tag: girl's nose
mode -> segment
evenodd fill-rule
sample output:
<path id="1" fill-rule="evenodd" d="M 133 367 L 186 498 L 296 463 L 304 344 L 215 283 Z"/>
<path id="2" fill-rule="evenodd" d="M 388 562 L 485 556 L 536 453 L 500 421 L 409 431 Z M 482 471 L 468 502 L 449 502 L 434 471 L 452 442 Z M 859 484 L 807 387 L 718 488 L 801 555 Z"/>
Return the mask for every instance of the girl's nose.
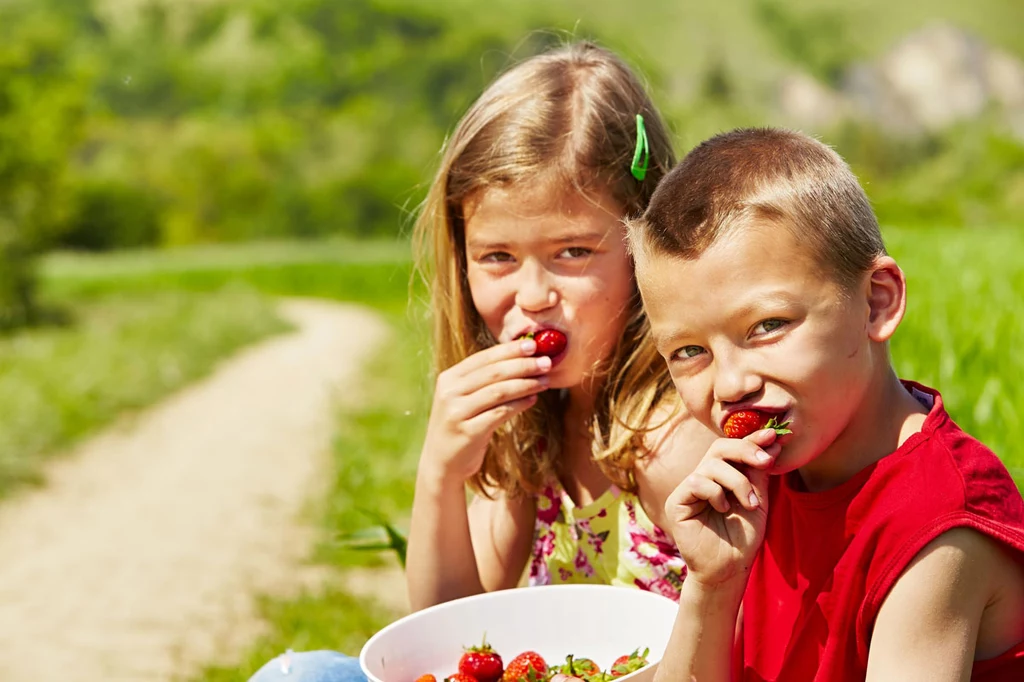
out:
<path id="1" fill-rule="evenodd" d="M 515 301 L 517 306 L 526 311 L 535 312 L 547 309 L 557 304 L 559 299 L 558 292 L 551 275 L 547 270 L 538 264 L 531 264 L 527 263 L 521 268 Z"/>

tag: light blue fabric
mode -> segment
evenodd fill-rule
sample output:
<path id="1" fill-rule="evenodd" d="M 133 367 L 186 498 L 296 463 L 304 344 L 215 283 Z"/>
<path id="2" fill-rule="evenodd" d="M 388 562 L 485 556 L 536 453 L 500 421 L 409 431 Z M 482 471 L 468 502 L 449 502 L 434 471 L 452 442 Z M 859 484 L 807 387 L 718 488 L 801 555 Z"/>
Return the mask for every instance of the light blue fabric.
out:
<path id="1" fill-rule="evenodd" d="M 265 664 L 248 682 L 368 682 L 360 667 L 358 659 L 333 651 L 322 650 L 296 653 L 290 651 L 273 659 Z"/>

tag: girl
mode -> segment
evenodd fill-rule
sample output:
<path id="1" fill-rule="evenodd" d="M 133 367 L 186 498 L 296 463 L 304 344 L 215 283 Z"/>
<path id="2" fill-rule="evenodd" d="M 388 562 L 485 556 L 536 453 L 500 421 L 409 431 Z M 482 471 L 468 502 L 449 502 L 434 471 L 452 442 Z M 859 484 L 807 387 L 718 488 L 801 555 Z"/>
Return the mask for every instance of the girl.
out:
<path id="1" fill-rule="evenodd" d="M 526 60 L 499 77 L 472 106 L 452 133 L 415 230 L 421 266 L 431 286 L 436 362 L 440 370 L 417 477 L 407 557 L 408 592 L 414 609 L 477 593 L 517 586 L 529 566 L 528 583 L 597 582 L 635 586 L 677 597 L 685 569 L 671 540 L 659 529 L 666 497 L 704 455 L 714 436 L 682 412 L 663 363 L 650 340 L 624 239 L 623 218 L 641 214 L 657 182 L 675 162 L 665 125 L 634 73 L 613 54 L 590 43 L 578 43 Z M 332 652 L 289 655 L 290 680 L 349 680 L 358 675 L 358 663 Z M 537 354 L 539 342 L 526 336 L 555 329 L 568 343 L 552 357 Z M 276 658 L 255 679 L 265 682 L 281 664 Z M 466 483 L 477 493 L 467 509 Z"/>

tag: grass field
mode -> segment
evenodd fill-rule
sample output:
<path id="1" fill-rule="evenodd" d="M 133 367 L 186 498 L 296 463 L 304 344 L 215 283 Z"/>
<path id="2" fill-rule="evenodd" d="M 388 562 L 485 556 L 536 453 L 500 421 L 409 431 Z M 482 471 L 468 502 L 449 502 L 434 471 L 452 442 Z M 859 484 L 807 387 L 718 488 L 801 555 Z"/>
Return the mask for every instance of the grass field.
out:
<path id="1" fill-rule="evenodd" d="M 255 245 L 226 249 L 203 249 L 93 257 L 54 257 L 45 265 L 47 293 L 101 301 L 119 291 L 143 298 L 169 291 L 204 292 L 232 285 L 250 287 L 267 294 L 302 294 L 364 303 L 383 312 L 398 332 L 366 374 L 372 378 L 360 408 L 340 414 L 335 453 L 332 493 L 319 513 L 327 539 L 312 559 L 339 567 L 375 561 L 374 557 L 340 550 L 329 538 L 368 523 L 359 509 L 377 511 L 402 521 L 411 503 L 413 476 L 431 388 L 421 300 L 418 290 L 410 307 L 408 246 L 394 243 L 340 243 Z M 900 375 L 940 388 L 955 419 L 998 452 L 1018 479 L 1024 481 L 1024 423 L 1019 406 L 1024 402 L 1024 359 L 1015 351 L 1024 345 L 1024 233 L 1012 230 L 977 231 L 887 229 L 887 245 L 908 274 L 910 301 L 906 318 L 891 347 Z M 271 630 L 238 661 L 207 669 L 195 679 L 210 682 L 242 679 L 283 649 L 331 648 L 355 654 L 368 636 L 386 622 L 388 614 L 377 606 L 345 594 L 342 578 L 334 578 L 320 591 L 308 591 L 290 600 L 265 599 L 262 608 Z"/>
<path id="2" fill-rule="evenodd" d="M 59 306 L 75 311 L 68 326 L 36 328 L 0 339 L 0 499 L 20 484 L 40 481 L 40 468 L 46 458 L 123 413 L 139 409 L 208 373 L 218 361 L 244 345 L 287 328 L 276 316 L 270 301 L 244 286 L 218 287 L 202 294 L 182 291 L 157 292 L 144 296 L 114 290 L 87 300 L 68 295 L 54 299 Z"/>

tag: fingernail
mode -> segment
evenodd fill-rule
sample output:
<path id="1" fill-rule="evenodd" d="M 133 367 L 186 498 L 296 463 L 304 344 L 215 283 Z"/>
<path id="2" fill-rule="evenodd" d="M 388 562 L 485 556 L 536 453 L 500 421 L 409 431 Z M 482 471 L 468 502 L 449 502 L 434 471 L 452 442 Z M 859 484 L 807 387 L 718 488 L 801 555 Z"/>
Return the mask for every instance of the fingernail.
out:
<path id="1" fill-rule="evenodd" d="M 748 497 L 749 502 L 752 507 L 757 507 L 759 504 L 759 500 L 755 492 L 751 491 Z"/>
<path id="2" fill-rule="evenodd" d="M 762 450 L 758 450 L 755 456 L 758 461 L 762 463 L 766 463 L 771 461 L 772 457 Z"/>
<path id="3" fill-rule="evenodd" d="M 521 348 L 523 353 L 528 355 L 533 353 L 536 349 L 536 342 L 532 339 L 524 339 L 521 343 Z"/>
<path id="4" fill-rule="evenodd" d="M 547 386 L 550 384 L 550 380 L 548 376 L 543 376 L 538 378 L 538 383 L 539 383 L 543 386 Z"/>
<path id="5" fill-rule="evenodd" d="M 538 369 L 542 371 L 546 371 L 550 369 L 552 365 L 552 358 L 545 356 L 541 356 L 536 359 L 537 363 Z"/>

